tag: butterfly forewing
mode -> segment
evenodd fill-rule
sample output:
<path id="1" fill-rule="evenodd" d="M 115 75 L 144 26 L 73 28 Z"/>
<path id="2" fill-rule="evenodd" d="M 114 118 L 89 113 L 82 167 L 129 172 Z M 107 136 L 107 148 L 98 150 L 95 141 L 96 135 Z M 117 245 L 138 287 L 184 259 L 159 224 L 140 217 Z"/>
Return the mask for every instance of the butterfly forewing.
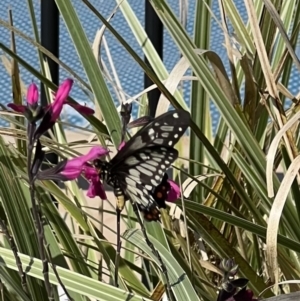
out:
<path id="1" fill-rule="evenodd" d="M 118 165 L 122 165 L 124 159 L 142 149 L 145 149 L 157 146 L 163 146 L 166 148 L 173 148 L 180 138 L 184 133 L 189 125 L 189 113 L 185 111 L 181 110 L 182 111 L 173 110 L 157 117 L 145 126 L 139 131 L 131 138 L 117 155 L 113 158 L 111 162 L 113 167 L 117 167 Z"/>
<path id="2" fill-rule="evenodd" d="M 143 183 L 150 192 L 152 188 L 158 185 L 161 181 L 165 172 L 178 157 L 178 153 L 176 149 L 156 146 L 141 150 L 136 152 L 130 156 L 124 159 L 123 163 L 116 168 L 112 167 L 112 172 L 120 178 L 127 176 L 133 179 L 135 178 L 138 183 Z"/>

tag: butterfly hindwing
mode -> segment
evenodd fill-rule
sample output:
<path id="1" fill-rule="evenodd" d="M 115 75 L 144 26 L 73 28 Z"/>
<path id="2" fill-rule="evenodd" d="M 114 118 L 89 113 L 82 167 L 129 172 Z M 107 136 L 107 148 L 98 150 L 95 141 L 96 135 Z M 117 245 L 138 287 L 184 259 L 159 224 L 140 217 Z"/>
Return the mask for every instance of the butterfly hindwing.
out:
<path id="1" fill-rule="evenodd" d="M 136 182 L 141 183 L 150 191 L 161 182 L 165 172 L 178 157 L 178 152 L 176 149 L 156 146 L 138 151 L 128 157 L 124 159 L 123 163 L 116 168 L 112 167 L 111 171 L 117 176 L 119 180 L 126 181 L 126 177 L 136 179 Z"/>

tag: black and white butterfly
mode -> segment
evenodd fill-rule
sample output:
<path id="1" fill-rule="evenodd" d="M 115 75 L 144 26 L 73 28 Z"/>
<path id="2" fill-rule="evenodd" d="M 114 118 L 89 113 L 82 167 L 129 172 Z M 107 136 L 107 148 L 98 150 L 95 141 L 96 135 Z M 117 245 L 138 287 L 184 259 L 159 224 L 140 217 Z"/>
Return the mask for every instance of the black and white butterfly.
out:
<path id="1" fill-rule="evenodd" d="M 158 220 L 160 206 L 154 200 L 153 193 L 161 183 L 165 175 L 165 173 L 178 156 L 178 152 L 174 147 L 186 130 L 189 125 L 190 119 L 189 113 L 183 110 L 172 110 L 156 118 L 149 123 L 137 132 L 125 145 L 110 162 L 104 162 L 96 159 L 94 163 L 99 172 L 100 178 L 113 188 L 117 198 L 124 198 L 136 204 L 146 217 L 149 214 L 154 216 L 151 220 Z"/>
<path id="2" fill-rule="evenodd" d="M 120 213 L 124 206 L 126 200 L 130 201 L 137 214 L 137 218 L 141 226 L 146 242 L 158 259 L 161 265 L 161 269 L 166 278 L 167 296 L 171 297 L 171 288 L 167 270 L 161 258 L 159 253 L 149 239 L 145 228 L 142 222 L 138 211 L 143 212 L 145 219 L 149 221 L 155 221 L 159 220 L 160 208 L 165 208 L 166 192 L 168 187 L 167 176 L 166 172 L 171 165 L 178 157 L 178 152 L 174 147 L 186 130 L 190 123 L 190 117 L 189 113 L 183 110 L 173 110 L 162 115 L 152 120 L 140 129 L 125 145 L 110 162 L 106 162 L 99 160 L 94 160 L 94 165 L 98 170 L 100 178 L 113 188 L 117 201 L 116 212 L 117 210 L 117 251 L 115 263 L 115 283 L 118 287 L 118 268 L 120 256 L 121 243 L 120 236 Z M 121 137 L 125 137 L 126 127 L 128 124 L 130 117 L 131 106 L 124 106 L 121 112 L 123 128 Z M 138 120 L 137 124 L 142 123 Z"/>

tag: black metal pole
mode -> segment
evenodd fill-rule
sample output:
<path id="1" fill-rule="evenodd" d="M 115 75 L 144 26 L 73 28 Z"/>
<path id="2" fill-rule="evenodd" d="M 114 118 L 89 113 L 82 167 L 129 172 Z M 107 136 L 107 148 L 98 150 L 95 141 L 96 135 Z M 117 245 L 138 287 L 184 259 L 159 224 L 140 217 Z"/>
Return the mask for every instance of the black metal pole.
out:
<path id="1" fill-rule="evenodd" d="M 145 30 L 149 38 L 160 57 L 163 58 L 163 25 L 152 6 L 148 0 L 145 0 Z M 160 95 L 160 91 L 158 89 L 154 89 L 148 93 L 149 105 L 149 111 L 150 116 L 154 117 Z M 144 88 L 150 87 L 153 83 L 145 73 L 144 80 Z M 144 61 L 148 64 L 146 57 Z"/>
<path id="2" fill-rule="evenodd" d="M 41 44 L 54 55 L 59 58 L 59 11 L 54 0 L 42 0 L 41 3 Z M 52 80 L 57 86 L 59 83 L 59 66 L 54 61 L 47 57 L 47 59 Z M 58 156 L 53 153 L 48 153 L 45 158 L 45 160 L 53 164 L 58 164 Z M 43 106 L 47 105 L 47 100 L 45 92 L 44 86 L 41 82 L 41 103 Z M 41 168 L 48 168 L 49 166 L 45 165 Z"/>
<path id="3" fill-rule="evenodd" d="M 160 57 L 163 58 L 163 25 L 152 6 L 148 0 L 145 0 L 145 30 L 149 38 Z M 155 117 L 156 110 L 158 102 L 160 95 L 160 91 L 157 89 L 148 92 L 149 112 L 149 116 Z M 144 78 L 144 87 L 145 89 L 153 84 L 153 83 L 145 73 Z M 142 282 L 149 288 L 147 279 L 143 274 L 142 278 Z M 144 266 L 149 272 L 150 266 L 148 262 L 144 260 Z M 148 64 L 146 57 L 145 59 L 145 63 Z"/>
<path id="4" fill-rule="evenodd" d="M 59 58 L 59 13 L 58 9 L 54 0 L 47 0 L 45 1 L 41 1 L 41 44 L 54 55 Z M 51 59 L 47 58 L 53 83 L 58 84 L 59 82 L 59 68 L 58 64 Z M 42 105 L 47 105 L 47 101 L 43 86 L 42 84 L 41 91 L 41 99 Z"/>

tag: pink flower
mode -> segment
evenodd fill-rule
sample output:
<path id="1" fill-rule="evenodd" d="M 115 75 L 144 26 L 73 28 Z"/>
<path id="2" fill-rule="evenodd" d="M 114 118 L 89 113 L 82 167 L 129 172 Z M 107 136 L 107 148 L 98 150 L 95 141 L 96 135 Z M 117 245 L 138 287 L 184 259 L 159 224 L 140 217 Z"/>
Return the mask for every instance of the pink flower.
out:
<path id="1" fill-rule="evenodd" d="M 169 202 L 173 202 L 177 200 L 177 199 L 181 197 L 181 193 L 180 188 L 178 184 L 172 180 L 169 179 L 167 180 L 170 185 L 170 188 L 168 194 L 167 201 Z"/>
<path id="2" fill-rule="evenodd" d="M 50 122 L 55 123 L 55 122 L 58 118 L 62 110 L 63 106 L 67 99 L 73 84 L 73 80 L 71 79 L 67 79 L 60 85 L 57 91 L 53 102 L 50 106 L 46 114 L 49 112 L 51 116 L 50 118 Z"/>
<path id="3" fill-rule="evenodd" d="M 97 196 L 99 196 L 101 199 L 106 200 L 107 198 L 104 187 L 100 179 L 99 175 L 97 171 L 94 167 L 89 166 L 85 166 L 84 173 L 85 177 L 89 180 L 90 184 L 87 192 L 87 196 L 91 198 L 93 198 Z"/>
<path id="4" fill-rule="evenodd" d="M 40 125 L 37 128 L 35 132 L 35 139 L 37 139 L 44 133 L 52 127 L 60 116 L 63 106 L 67 104 L 73 107 L 77 111 L 82 114 L 86 115 L 90 115 L 94 114 L 94 110 L 85 106 L 79 104 L 75 104 L 67 101 L 68 96 L 73 84 L 73 79 L 67 79 L 60 85 L 55 95 L 54 100 L 51 104 L 43 107 L 38 105 L 39 94 L 37 86 L 33 83 L 28 87 L 27 96 L 27 105 L 19 105 L 12 103 L 7 106 L 17 112 L 24 114 L 30 123 L 36 123 L 36 121 L 42 118 Z"/>
<path id="5" fill-rule="evenodd" d="M 33 83 L 28 87 L 27 94 L 27 104 L 33 106 L 37 105 L 38 99 L 39 99 L 39 95 L 37 86 Z"/>
<path id="6" fill-rule="evenodd" d="M 58 180 L 65 181 L 77 179 L 81 174 L 85 175 L 90 182 L 90 186 L 94 187 L 95 195 L 99 195 L 102 199 L 103 195 L 106 198 L 105 192 L 103 188 L 97 171 L 89 162 L 101 157 L 107 155 L 109 151 L 107 149 L 100 146 L 93 146 L 87 154 L 69 160 L 65 160 L 59 163 L 54 167 L 41 171 L 37 175 L 37 179 L 44 180 Z M 97 182 L 101 184 L 97 184 Z"/>
<path id="7" fill-rule="evenodd" d="M 125 145 L 127 143 L 124 141 L 122 141 L 119 146 L 118 149 L 119 152 Z"/>
<path id="8" fill-rule="evenodd" d="M 97 196 L 98 196 L 103 200 L 107 200 L 107 198 L 104 187 L 100 180 L 94 179 L 92 179 L 89 186 L 87 193 L 87 195 L 89 198 L 93 198 Z"/>
<path id="9" fill-rule="evenodd" d="M 68 96 L 73 84 L 73 80 L 69 79 L 67 79 L 60 85 L 57 92 L 56 93 L 53 103 L 49 106 L 48 107 L 42 120 L 39 126 L 35 132 L 34 138 L 37 139 L 53 126 L 58 118 L 62 110 L 64 104 Z"/>
<path id="10" fill-rule="evenodd" d="M 39 96 L 37 86 L 33 83 L 30 85 L 29 86 L 27 92 L 27 98 L 26 96 L 27 101 L 27 105 L 18 105 L 13 103 L 9 103 L 7 106 L 17 112 L 28 115 L 30 110 L 33 111 L 37 108 L 37 104 Z"/>
<path id="11" fill-rule="evenodd" d="M 24 114 L 27 108 L 27 107 L 23 105 L 18 105 L 13 103 L 9 103 L 7 106 L 16 112 Z"/>

